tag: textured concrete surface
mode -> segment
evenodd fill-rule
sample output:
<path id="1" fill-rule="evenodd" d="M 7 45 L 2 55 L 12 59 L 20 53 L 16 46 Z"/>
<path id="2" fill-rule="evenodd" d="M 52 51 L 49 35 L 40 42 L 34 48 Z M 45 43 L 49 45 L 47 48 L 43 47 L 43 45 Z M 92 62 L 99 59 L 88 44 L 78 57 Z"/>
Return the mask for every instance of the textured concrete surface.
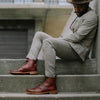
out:
<path id="1" fill-rule="evenodd" d="M 97 5 L 96 5 L 98 17 L 99 22 L 98 23 L 98 28 L 96 40 L 96 52 L 97 66 L 97 72 L 100 73 L 100 0 L 96 0 Z"/>
<path id="2" fill-rule="evenodd" d="M 95 59 L 87 60 L 83 63 L 83 62 L 76 61 L 72 61 L 60 60 L 58 59 L 56 62 L 56 72 L 57 76 L 59 74 L 63 75 L 70 74 L 96 74 L 96 63 Z M 7 74 L 9 73 L 9 69 L 10 70 L 16 69 L 22 66 L 25 61 L 25 59 L 0 59 L 0 72 L 1 76 L 3 74 Z M 39 60 L 37 63 L 37 67 L 39 74 L 44 74 L 44 62 L 43 60 Z"/>
<path id="3" fill-rule="evenodd" d="M 63 93 L 55 94 L 51 94 L 47 95 L 49 94 L 43 95 L 30 95 L 23 93 L 25 94 L 21 93 L 22 94 L 18 93 L 20 94 L 14 93 L 1 93 L 0 96 L 0 100 L 45 100 L 43 99 L 48 100 L 100 100 L 100 94 L 92 93 Z"/>
<path id="4" fill-rule="evenodd" d="M 100 90 L 100 75 L 58 75 L 57 78 L 57 88 L 59 92 L 88 92 Z M 5 92 L 20 93 L 24 93 L 27 88 L 33 88 L 42 83 L 44 79 L 44 76 L 42 75 L 0 75 L 0 92 Z"/>

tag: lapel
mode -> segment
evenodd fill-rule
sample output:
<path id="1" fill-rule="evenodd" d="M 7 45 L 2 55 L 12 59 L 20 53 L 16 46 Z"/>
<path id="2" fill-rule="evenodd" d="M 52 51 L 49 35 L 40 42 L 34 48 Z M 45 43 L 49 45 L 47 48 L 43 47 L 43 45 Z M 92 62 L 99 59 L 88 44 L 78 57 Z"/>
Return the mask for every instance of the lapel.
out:
<path id="1" fill-rule="evenodd" d="M 71 27 L 72 27 L 72 31 L 73 31 L 73 33 L 76 32 L 77 30 L 80 26 L 84 20 L 84 19 L 86 15 L 91 10 L 91 8 L 88 9 L 87 13 L 80 17 L 78 20 L 76 20 L 75 19 L 73 20 L 74 21 L 74 23 L 72 22 L 72 24 L 71 24 L 72 26 Z M 75 21 L 74 20 L 75 20 Z"/>
<path id="2" fill-rule="evenodd" d="M 75 21 L 72 25 L 72 31 L 75 32 L 76 32 L 78 28 L 79 28 L 83 21 L 82 17 L 81 19 L 80 17 L 79 19 Z"/>

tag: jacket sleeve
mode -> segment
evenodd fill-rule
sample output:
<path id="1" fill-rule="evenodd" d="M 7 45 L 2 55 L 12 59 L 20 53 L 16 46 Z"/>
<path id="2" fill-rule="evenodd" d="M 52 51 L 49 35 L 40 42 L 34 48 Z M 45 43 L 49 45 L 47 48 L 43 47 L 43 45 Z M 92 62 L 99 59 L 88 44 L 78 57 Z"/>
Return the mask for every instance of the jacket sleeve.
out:
<path id="1" fill-rule="evenodd" d="M 84 20 L 83 22 L 76 32 L 72 34 L 67 34 L 65 38 L 64 36 L 63 39 L 68 41 L 71 42 L 78 42 L 85 38 L 86 36 L 87 35 L 94 29 L 97 27 L 97 21 L 95 17 L 94 19 L 90 20 Z"/>

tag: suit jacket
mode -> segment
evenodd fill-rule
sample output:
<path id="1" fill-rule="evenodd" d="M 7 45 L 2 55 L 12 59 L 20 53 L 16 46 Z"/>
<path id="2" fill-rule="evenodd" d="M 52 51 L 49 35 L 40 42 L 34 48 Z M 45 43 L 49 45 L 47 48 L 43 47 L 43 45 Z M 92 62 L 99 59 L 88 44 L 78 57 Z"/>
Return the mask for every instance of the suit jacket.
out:
<path id="1" fill-rule="evenodd" d="M 85 58 L 86 59 L 89 53 L 91 46 L 92 43 L 96 33 L 97 25 L 97 16 L 94 11 L 90 8 L 89 8 L 88 12 L 83 15 L 77 20 L 72 24 L 72 27 L 71 30 L 68 26 L 67 28 L 65 27 L 67 29 L 64 29 L 62 36 L 63 39 L 67 41 L 68 41 L 71 46 L 84 62 Z M 73 20 L 77 17 L 75 13 L 73 11 L 71 18 L 72 18 L 71 22 L 73 22 Z"/>

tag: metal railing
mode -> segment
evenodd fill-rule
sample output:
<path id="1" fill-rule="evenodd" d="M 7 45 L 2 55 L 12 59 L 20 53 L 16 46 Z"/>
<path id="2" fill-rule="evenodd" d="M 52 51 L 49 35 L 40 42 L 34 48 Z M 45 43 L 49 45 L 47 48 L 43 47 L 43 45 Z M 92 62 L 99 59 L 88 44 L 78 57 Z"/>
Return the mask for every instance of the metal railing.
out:
<path id="1" fill-rule="evenodd" d="M 43 1 L 47 4 L 54 5 L 67 5 L 69 4 L 65 1 L 67 0 L 45 0 Z"/>
<path id="2" fill-rule="evenodd" d="M 0 0 L 0 3 L 6 4 L 10 3 L 19 4 L 32 3 L 42 3 L 50 5 L 65 5 L 69 4 L 65 1 L 67 0 Z"/>
<path id="3" fill-rule="evenodd" d="M 0 3 L 30 3 L 34 2 L 34 0 L 0 0 Z"/>

